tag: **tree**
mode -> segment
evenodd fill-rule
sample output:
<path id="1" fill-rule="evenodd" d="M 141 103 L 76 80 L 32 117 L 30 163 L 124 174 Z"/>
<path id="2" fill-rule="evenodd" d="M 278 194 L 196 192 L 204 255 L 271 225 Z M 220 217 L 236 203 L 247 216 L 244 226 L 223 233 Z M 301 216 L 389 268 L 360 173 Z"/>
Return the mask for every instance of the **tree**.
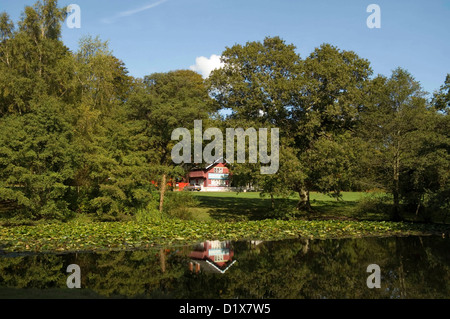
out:
<path id="1" fill-rule="evenodd" d="M 410 149 L 411 155 L 405 161 L 405 169 L 400 186 L 400 193 L 408 212 L 414 212 L 418 217 L 422 217 L 425 221 L 430 222 L 433 218 L 437 221 L 445 221 L 450 211 L 450 129 L 448 115 L 437 112 L 433 108 L 429 108 L 421 118 L 420 129 L 411 136 Z"/>
<path id="2" fill-rule="evenodd" d="M 222 109 L 232 109 L 232 117 L 248 120 L 263 125 L 271 124 L 277 127 L 283 127 L 289 124 L 287 121 L 290 115 L 289 111 L 293 102 L 295 85 L 299 72 L 301 58 L 295 51 L 295 46 L 286 44 L 280 37 L 266 37 L 263 42 L 249 42 L 244 46 L 237 44 L 230 48 L 226 48 L 222 55 L 223 68 L 214 70 L 208 80 L 210 92 L 217 101 Z"/>
<path id="3" fill-rule="evenodd" d="M 248 42 L 244 46 L 237 44 L 225 50 L 222 55 L 223 68 L 214 70 L 207 81 L 209 90 L 222 109 L 231 109 L 232 113 L 226 121 L 226 127 L 263 128 L 281 127 L 280 134 L 281 141 L 280 149 L 287 154 L 292 152 L 286 138 L 291 134 L 292 118 L 292 111 L 295 95 L 295 89 L 298 85 L 301 63 L 300 57 L 295 51 L 295 46 L 286 44 L 280 37 L 266 37 L 263 42 Z M 285 184 L 287 176 L 279 170 L 278 174 L 267 176 L 261 176 L 259 172 L 260 163 L 234 164 L 233 171 L 233 183 L 237 183 L 241 186 L 249 184 L 256 184 L 272 197 L 289 192 Z M 286 172 L 291 169 L 282 165 L 282 172 Z M 294 185 L 299 182 L 290 180 Z M 281 156 L 279 162 L 284 162 Z"/>
<path id="4" fill-rule="evenodd" d="M 38 1 L 33 7 L 27 5 L 16 30 L 6 13 L 2 15 L 0 21 L 1 42 L 0 47 L 0 83 L 0 115 L 15 113 L 23 114 L 31 111 L 30 107 L 35 104 L 29 102 L 35 97 L 52 96 L 65 99 L 70 91 L 67 85 L 72 75 L 70 67 L 71 56 L 70 52 L 60 40 L 61 24 L 65 16 L 65 10 L 57 8 L 57 0 Z"/>
<path id="5" fill-rule="evenodd" d="M 31 120 L 30 128 L 20 128 L 8 133 L 13 144 L 25 132 L 39 140 L 33 130 L 40 131 L 47 137 L 45 123 L 39 118 L 44 110 L 58 114 L 61 122 L 70 127 L 65 129 L 71 132 L 67 153 L 72 154 L 71 173 L 65 171 L 64 180 L 48 178 L 46 188 L 57 187 L 65 190 L 59 192 L 57 197 L 50 197 L 57 193 L 40 194 L 41 183 L 36 179 L 36 185 L 28 185 L 24 192 L 36 192 L 35 196 L 44 196 L 43 203 L 55 200 L 61 207 L 61 217 L 69 210 L 80 212 L 96 212 L 102 218 L 116 219 L 121 215 L 130 213 L 147 204 L 150 198 L 150 182 L 143 169 L 144 161 L 132 152 L 128 123 L 124 105 L 132 81 L 122 62 L 112 55 L 106 43 L 97 38 L 82 37 L 78 52 L 72 54 L 60 40 L 61 26 L 66 11 L 57 7 L 57 1 L 47 0 L 25 8 L 16 30 L 6 14 L 0 15 L 0 79 L 0 114 L 5 120 L 6 129 Z M 21 175 L 16 170 L 12 175 L 19 180 L 27 176 L 26 170 L 35 171 L 35 161 L 14 163 L 22 150 L 4 140 L 10 159 L 10 164 L 23 167 Z M 5 191 L 11 200 L 18 201 L 16 190 L 6 178 Z M 54 143 L 43 143 L 38 151 L 46 154 L 54 147 Z M 52 132 L 51 138 L 62 141 L 66 138 L 65 131 Z M 31 206 L 23 208 L 37 216 L 42 204 L 32 207 L 30 201 Z M 48 107 L 50 101 L 55 104 L 56 111 Z M 45 169 L 40 174 L 48 174 Z"/>
<path id="6" fill-rule="evenodd" d="M 348 176 L 348 170 L 351 160 L 346 156 L 351 154 L 351 148 L 347 140 L 349 136 L 347 132 L 355 127 L 358 110 L 362 104 L 363 98 L 363 89 L 366 85 L 372 72 L 368 61 L 361 58 L 352 51 L 344 51 L 328 44 L 323 44 L 306 58 L 302 66 L 302 82 L 297 91 L 297 96 L 292 118 L 298 124 L 293 127 L 291 135 L 295 137 L 295 146 L 299 151 L 302 160 L 308 168 L 308 174 L 303 183 L 297 185 L 297 190 L 300 195 L 301 200 L 299 204 L 300 209 L 310 210 L 309 191 L 315 189 L 325 193 L 333 193 L 337 195 L 342 188 L 349 183 Z"/>
<path id="7" fill-rule="evenodd" d="M 201 76 L 193 71 L 185 70 L 179 70 L 166 73 L 158 73 L 147 76 L 142 80 L 135 83 L 133 92 L 127 104 L 129 108 L 129 119 L 133 122 L 136 150 L 143 154 L 152 176 L 157 181 L 160 192 L 159 211 L 163 212 L 164 198 L 168 179 L 184 175 L 184 170 L 173 162 L 171 155 L 172 148 L 177 142 L 172 140 L 172 132 L 178 128 L 194 129 L 194 120 L 207 120 L 210 114 L 216 110 L 209 96 Z"/>
<path id="8" fill-rule="evenodd" d="M 300 199 L 298 209 L 310 211 L 309 190 L 316 189 L 326 193 L 337 192 L 346 183 L 338 179 L 344 175 L 348 164 L 342 163 L 345 145 L 345 139 L 338 137 L 355 125 L 357 112 L 363 97 L 362 90 L 372 72 L 368 61 L 359 57 L 353 52 L 340 50 L 326 43 L 318 48 L 305 60 L 301 60 L 293 45 L 288 45 L 278 37 L 264 39 L 264 43 L 256 42 L 248 42 L 245 46 L 237 45 L 226 49 L 222 56 L 224 67 L 213 72 L 209 80 L 210 91 L 222 108 L 232 110 L 231 118 L 244 119 L 257 128 L 274 126 L 281 128 L 281 148 L 292 149 L 287 153 L 296 154 L 298 159 L 296 168 L 301 171 L 296 180 L 289 179 L 290 183 L 286 184 L 264 179 L 267 185 L 282 185 L 299 193 Z M 328 164 L 336 163 L 335 168 L 318 167 L 317 160 L 320 156 L 341 156 L 333 160 L 329 159 Z M 326 148 L 331 145 L 336 152 L 326 152 Z"/>
<path id="9" fill-rule="evenodd" d="M 447 114 L 449 114 L 450 108 L 450 74 L 447 74 L 444 84 L 440 87 L 440 90 L 434 93 L 432 104 L 434 105 L 436 109 L 442 111 Z"/>
<path id="10" fill-rule="evenodd" d="M 379 76 L 373 80 L 366 96 L 366 104 L 361 108 L 360 117 L 359 133 L 367 143 L 367 152 L 361 160 L 361 165 L 368 168 L 367 173 L 371 175 L 374 185 L 385 189 L 393 195 L 393 220 L 400 220 L 400 206 L 401 200 L 406 198 L 409 192 L 405 191 L 412 181 L 413 175 L 412 171 L 431 172 L 424 165 L 416 166 L 425 158 L 423 152 L 424 146 L 432 141 L 434 132 L 429 130 L 429 126 L 434 120 L 420 85 L 405 69 L 396 68 L 389 79 Z M 424 191 L 424 184 L 422 184 L 420 193 Z"/>
<path id="11" fill-rule="evenodd" d="M 73 176 L 76 154 L 76 150 L 73 146 L 74 135 L 71 124 L 64 114 L 64 104 L 53 98 L 39 101 L 39 108 L 32 112 L 24 115 L 11 115 L 3 119 L 0 128 L 0 200 L 15 202 L 16 209 L 22 216 L 31 219 L 66 219 L 72 215 L 69 209 L 70 199 L 70 187 L 68 182 Z"/>
<path id="12" fill-rule="evenodd" d="M 72 84 L 74 93 L 71 102 L 73 106 L 72 110 L 74 121 L 75 140 L 78 150 L 78 165 L 74 176 L 73 183 L 77 188 L 77 205 L 73 208 L 83 212 L 95 211 L 103 219 L 110 219 L 114 220 L 124 215 L 136 213 L 137 209 L 145 208 L 152 199 L 152 188 L 148 173 L 145 167 L 144 157 L 134 152 L 132 137 L 132 125 L 127 120 L 128 115 L 125 103 L 128 97 L 130 87 L 132 80 L 122 62 L 115 57 L 109 49 L 107 42 L 103 42 L 98 38 L 87 36 L 80 39 L 79 50 L 73 55 L 73 67 L 75 76 Z"/>
<path id="13" fill-rule="evenodd" d="M 4 12 L 0 16 L 0 116 L 2 120 L 1 156 L 0 198 L 16 203 L 17 211 L 30 218 L 67 218 L 70 214 L 70 183 L 75 165 L 74 160 L 76 154 L 73 147 L 74 136 L 71 124 L 73 119 L 70 112 L 65 112 L 69 107 L 67 100 L 71 76 L 66 66 L 70 64 L 72 57 L 69 51 L 60 40 L 61 25 L 65 14 L 63 9 L 57 8 L 57 1 L 47 0 L 26 7 L 16 29 L 14 24 Z"/>

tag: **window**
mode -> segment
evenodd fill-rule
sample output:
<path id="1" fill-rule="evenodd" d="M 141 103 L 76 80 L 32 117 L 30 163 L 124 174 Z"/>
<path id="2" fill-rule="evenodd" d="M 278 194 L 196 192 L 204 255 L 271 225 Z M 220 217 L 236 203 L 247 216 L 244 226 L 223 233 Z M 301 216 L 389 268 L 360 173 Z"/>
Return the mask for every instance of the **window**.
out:
<path id="1" fill-rule="evenodd" d="M 222 174 L 224 171 L 223 167 L 218 167 L 214 168 L 214 173 Z"/>
<path id="2" fill-rule="evenodd" d="M 224 255 L 217 255 L 215 256 L 214 257 L 214 262 L 224 262 L 228 260 L 226 260 Z"/>
<path id="3" fill-rule="evenodd" d="M 224 187 L 227 186 L 226 181 L 224 180 L 212 180 L 210 181 L 212 186 L 220 187 Z"/>

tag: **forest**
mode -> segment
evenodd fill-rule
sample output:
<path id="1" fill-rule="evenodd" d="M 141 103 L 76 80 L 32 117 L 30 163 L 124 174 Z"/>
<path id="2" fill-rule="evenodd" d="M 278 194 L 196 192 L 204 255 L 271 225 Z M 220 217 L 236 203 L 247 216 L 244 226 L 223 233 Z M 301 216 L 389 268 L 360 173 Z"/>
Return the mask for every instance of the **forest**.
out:
<path id="1" fill-rule="evenodd" d="M 367 203 L 367 209 L 389 212 L 389 220 L 401 222 L 408 213 L 425 222 L 449 221 L 450 204 L 450 72 L 434 92 L 425 92 L 418 80 L 404 68 L 397 67 L 389 76 L 374 74 L 369 60 L 325 42 L 304 58 L 299 55 L 295 46 L 276 36 L 226 47 L 221 55 L 224 67 L 213 71 L 207 79 L 192 70 L 175 70 L 137 78 L 130 75 L 125 64 L 116 57 L 106 41 L 94 36 L 83 36 L 75 53 L 62 42 L 61 29 L 66 16 L 66 8 L 59 8 L 56 0 L 43 0 L 25 8 L 19 21 L 12 21 L 7 13 L 0 13 L 0 216 L 10 223 L 66 221 L 84 216 L 102 221 L 121 221 L 138 216 L 177 217 L 171 212 L 179 206 L 197 205 L 190 194 L 172 192 L 166 183 L 182 179 L 195 164 L 175 164 L 170 156 L 175 143 L 170 136 L 176 128 L 194 129 L 194 120 L 203 120 L 203 127 L 232 128 L 280 128 L 279 169 L 276 174 L 264 175 L 260 173 L 261 163 L 232 164 L 233 185 L 256 185 L 262 195 L 272 199 L 272 211 L 282 210 L 275 199 L 295 197 L 297 202 L 293 210 L 307 214 L 313 210 L 310 198 L 312 192 L 325 194 L 339 201 L 343 192 L 354 191 L 364 192 L 375 191 L 384 194 Z"/>

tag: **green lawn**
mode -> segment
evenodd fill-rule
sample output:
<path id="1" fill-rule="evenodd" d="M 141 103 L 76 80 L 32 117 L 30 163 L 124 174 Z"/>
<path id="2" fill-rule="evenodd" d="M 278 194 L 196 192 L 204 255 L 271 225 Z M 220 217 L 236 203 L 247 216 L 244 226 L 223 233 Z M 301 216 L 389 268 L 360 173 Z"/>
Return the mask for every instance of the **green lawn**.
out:
<path id="1" fill-rule="evenodd" d="M 287 210 L 295 211 L 295 208 L 299 199 L 298 196 L 293 196 L 289 199 L 275 198 L 275 211 L 271 206 L 271 200 L 269 196 L 261 197 L 259 192 L 236 193 L 232 192 L 226 192 L 222 193 L 218 192 L 199 192 L 194 194 L 200 203 L 199 207 L 192 209 L 192 213 L 195 219 L 200 220 L 244 221 L 247 220 L 258 220 L 279 217 Z M 355 207 L 360 199 L 370 194 L 363 192 L 345 192 L 339 201 L 329 196 L 319 193 L 311 193 L 310 198 L 314 211 L 308 216 L 300 214 L 294 217 L 303 217 L 327 219 L 338 218 L 355 218 Z"/>

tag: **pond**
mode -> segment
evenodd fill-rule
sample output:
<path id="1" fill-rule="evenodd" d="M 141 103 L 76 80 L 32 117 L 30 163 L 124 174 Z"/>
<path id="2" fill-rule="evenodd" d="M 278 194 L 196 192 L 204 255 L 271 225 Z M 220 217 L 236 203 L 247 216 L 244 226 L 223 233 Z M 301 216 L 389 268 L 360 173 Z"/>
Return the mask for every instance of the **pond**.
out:
<path id="1" fill-rule="evenodd" d="M 97 253 L 83 252 L 66 254 L 10 255 L 0 256 L 0 298 L 128 298 L 201 299 L 309 299 L 355 299 L 423 298 L 450 299 L 450 239 L 437 237 L 390 237 L 330 240 L 308 240 L 304 239 L 269 242 L 252 241 L 236 242 L 205 241 L 192 246 L 160 248 L 140 251 L 102 252 Z M 368 270 L 368 265 L 379 265 L 379 287 L 368 288 L 368 276 L 375 282 L 373 271 Z M 66 272 L 69 265 L 78 265 L 79 278 L 76 271 Z M 81 289 L 68 289 L 68 283 L 76 284 L 78 278 Z"/>

